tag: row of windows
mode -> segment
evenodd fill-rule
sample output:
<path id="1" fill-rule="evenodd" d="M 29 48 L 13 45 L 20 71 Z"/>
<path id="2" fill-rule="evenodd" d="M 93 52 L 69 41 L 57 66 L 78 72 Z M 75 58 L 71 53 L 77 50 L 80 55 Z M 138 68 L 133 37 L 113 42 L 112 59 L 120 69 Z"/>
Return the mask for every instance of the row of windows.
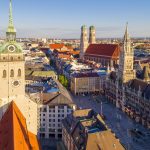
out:
<path id="1" fill-rule="evenodd" d="M 11 57 L 10 56 L 10 60 L 12 61 L 17 58 Z M 7 57 L 3 57 L 3 60 L 9 59 Z M 19 60 L 22 58 L 19 56 L 18 59 Z"/>
<path id="2" fill-rule="evenodd" d="M 66 115 L 62 114 L 58 114 L 58 117 L 64 117 Z M 53 117 L 55 117 L 55 114 L 53 114 Z M 49 115 L 49 117 L 52 117 L 52 115 Z M 42 120 L 45 121 L 45 118 Z M 42 115 L 45 116 L 45 114 Z M 51 120 L 50 118 L 49 120 Z M 40 115 L 41 117 L 41 114 Z M 55 122 L 55 119 L 54 120 Z M 59 119 L 58 118 L 58 120 L 59 120 Z"/>
<path id="3" fill-rule="evenodd" d="M 14 70 L 12 68 L 10 71 L 10 77 L 14 77 Z M 3 78 L 6 78 L 7 76 L 7 71 L 5 70 L 3 70 Z M 21 69 L 18 69 L 18 75 L 16 76 L 21 77 Z"/>
<path id="4" fill-rule="evenodd" d="M 45 131 L 43 130 L 46 126 L 46 124 L 45 123 L 41 124 L 42 129 L 41 127 L 42 131 Z M 56 125 L 54 124 L 49 124 L 49 126 L 47 127 L 56 128 Z M 62 126 L 62 124 L 58 124 L 58 127 L 61 128 Z M 54 130 L 56 129 L 51 129 Z"/>

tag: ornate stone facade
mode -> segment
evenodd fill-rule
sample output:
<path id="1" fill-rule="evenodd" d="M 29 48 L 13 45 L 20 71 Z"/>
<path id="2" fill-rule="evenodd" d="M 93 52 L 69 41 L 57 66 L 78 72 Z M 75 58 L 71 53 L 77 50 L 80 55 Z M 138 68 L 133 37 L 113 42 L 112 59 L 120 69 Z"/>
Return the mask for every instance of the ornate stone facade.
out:
<path id="1" fill-rule="evenodd" d="M 123 110 L 126 113 L 132 118 L 141 123 L 145 126 L 149 128 L 150 128 L 150 109 L 149 111 L 150 105 L 150 87 L 149 83 L 144 80 L 138 79 L 136 78 L 135 71 L 133 68 L 133 50 L 131 47 L 131 41 L 128 33 L 128 29 L 126 26 L 126 29 L 122 47 L 120 57 L 119 67 L 117 71 L 110 72 L 110 73 L 106 81 L 105 88 L 105 94 L 107 98 L 119 108 Z M 147 74 L 146 77 L 147 79 Z"/>

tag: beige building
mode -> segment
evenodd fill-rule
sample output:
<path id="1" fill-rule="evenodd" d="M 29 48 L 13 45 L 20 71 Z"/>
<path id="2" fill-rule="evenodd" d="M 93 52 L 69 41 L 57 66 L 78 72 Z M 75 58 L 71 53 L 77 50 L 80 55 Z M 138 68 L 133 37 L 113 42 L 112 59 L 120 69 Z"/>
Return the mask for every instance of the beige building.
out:
<path id="1" fill-rule="evenodd" d="M 28 130 L 35 134 L 37 134 L 37 104 L 35 103 L 27 97 L 25 95 L 25 62 L 23 53 L 22 48 L 16 41 L 16 31 L 13 24 L 12 13 L 12 4 L 10 0 L 10 4 L 9 25 L 6 34 L 6 41 L 0 47 L 0 98 L 0 121 L 1 119 L 8 108 L 11 102 L 14 101 L 26 119 L 27 125 Z"/>
<path id="2" fill-rule="evenodd" d="M 136 78 L 135 70 L 133 68 L 133 50 L 131 46 L 131 40 L 129 36 L 128 29 L 127 27 L 126 30 L 121 51 L 120 58 L 119 67 L 117 71 L 112 71 L 106 81 L 105 88 L 105 94 L 107 98 L 119 108 L 123 110 L 126 113 L 133 119 L 135 119 L 136 122 L 140 123 L 150 129 L 150 86 L 149 82 L 150 76 L 149 71 L 147 67 L 144 67 L 141 75 L 140 79 Z"/>
<path id="3" fill-rule="evenodd" d="M 74 93 L 76 95 L 81 95 L 93 93 L 98 93 L 100 92 L 102 88 L 102 84 L 101 83 L 102 81 L 100 77 L 97 73 L 80 73 L 73 75 L 71 78 L 71 89 L 72 93 Z"/>
<path id="4" fill-rule="evenodd" d="M 63 120 L 63 129 L 62 140 L 67 150 L 113 150 L 125 150 L 125 149 L 118 139 L 116 138 L 114 132 L 113 134 L 109 128 L 108 130 L 108 128 L 103 120 L 99 114 L 90 109 L 86 109 L 82 110 L 78 110 L 73 112 L 74 113 Z"/>

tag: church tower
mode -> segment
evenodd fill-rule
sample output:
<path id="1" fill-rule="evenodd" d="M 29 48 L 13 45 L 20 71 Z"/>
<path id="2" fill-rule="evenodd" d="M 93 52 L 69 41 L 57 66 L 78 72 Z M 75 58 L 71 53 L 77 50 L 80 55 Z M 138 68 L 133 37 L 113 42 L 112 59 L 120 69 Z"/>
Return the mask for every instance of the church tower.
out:
<path id="1" fill-rule="evenodd" d="M 30 99 L 29 97 L 26 97 L 25 92 L 25 59 L 23 53 L 22 47 L 17 43 L 16 38 L 16 32 L 15 28 L 13 24 L 12 9 L 12 0 L 10 0 L 9 9 L 9 23 L 6 34 L 6 40 L 0 48 L 0 120 L 6 111 L 10 103 L 10 102 L 14 101 L 15 103 L 26 119 L 27 126 L 28 130 L 35 134 L 37 134 L 37 104 L 31 100 Z"/>
<path id="2" fill-rule="evenodd" d="M 6 40 L 0 48 L 0 121 L 9 106 L 10 102 L 14 101 L 15 103 L 26 119 L 26 123 L 28 130 L 34 134 L 37 134 L 37 104 L 28 97 L 25 94 L 25 59 L 24 57 L 22 48 L 16 40 L 16 32 L 15 28 L 13 24 L 12 9 L 12 0 L 10 0 L 9 9 L 9 22 L 6 34 Z"/>
<path id="3" fill-rule="evenodd" d="M 25 82 L 24 61 L 24 57 L 21 46 L 16 42 L 16 31 L 13 24 L 12 11 L 12 1 L 10 0 L 9 13 L 9 23 L 8 28 L 6 34 L 6 40 L 2 46 L 0 48 L 0 91 L 0 105 L 5 105 L 12 101 L 12 100 L 16 100 L 19 99 L 25 95 Z M 5 113 L 5 108 L 3 110 Z"/>
<path id="4" fill-rule="evenodd" d="M 94 26 L 90 26 L 89 31 L 89 44 L 95 44 L 96 42 L 95 29 L 95 27 Z"/>
<path id="5" fill-rule="evenodd" d="M 123 44 L 121 50 L 119 63 L 118 76 L 118 80 L 122 82 L 123 83 L 125 83 L 135 78 L 135 70 L 133 69 L 134 57 L 134 52 L 132 47 L 131 46 L 131 41 L 128 31 L 128 25 L 127 23 L 125 33 L 123 41 Z"/>
<path id="6" fill-rule="evenodd" d="M 84 54 L 88 46 L 87 32 L 87 28 L 84 24 L 81 28 L 81 33 L 80 46 L 80 59 L 83 59 L 84 58 Z"/>

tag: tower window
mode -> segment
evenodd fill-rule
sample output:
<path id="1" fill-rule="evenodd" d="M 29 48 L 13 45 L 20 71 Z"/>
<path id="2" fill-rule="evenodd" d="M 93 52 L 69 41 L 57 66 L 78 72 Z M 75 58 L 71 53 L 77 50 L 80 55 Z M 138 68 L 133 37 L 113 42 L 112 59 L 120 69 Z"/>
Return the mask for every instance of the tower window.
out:
<path id="1" fill-rule="evenodd" d="M 6 78 L 7 75 L 6 70 L 3 70 L 3 78 Z"/>
<path id="2" fill-rule="evenodd" d="M 13 57 L 11 57 L 10 60 L 13 61 Z"/>
<path id="3" fill-rule="evenodd" d="M 14 70 L 12 68 L 10 72 L 10 77 L 14 77 Z"/>
<path id="4" fill-rule="evenodd" d="M 21 69 L 18 69 L 18 77 L 22 76 L 21 75 Z"/>

